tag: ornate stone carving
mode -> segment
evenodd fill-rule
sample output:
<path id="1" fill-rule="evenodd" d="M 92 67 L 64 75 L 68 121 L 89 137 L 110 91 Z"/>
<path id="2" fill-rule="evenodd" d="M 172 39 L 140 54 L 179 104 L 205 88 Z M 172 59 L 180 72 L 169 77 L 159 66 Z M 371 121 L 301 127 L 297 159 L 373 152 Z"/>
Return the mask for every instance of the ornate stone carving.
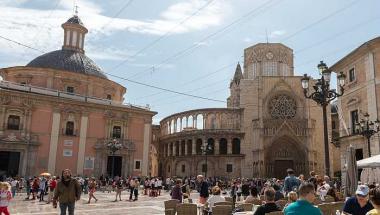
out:
<path id="1" fill-rule="evenodd" d="M 272 118 L 279 119 L 288 119 L 292 118 L 296 115 L 296 111 L 297 107 L 295 100 L 285 95 L 279 95 L 275 97 L 269 102 L 269 111 Z"/>

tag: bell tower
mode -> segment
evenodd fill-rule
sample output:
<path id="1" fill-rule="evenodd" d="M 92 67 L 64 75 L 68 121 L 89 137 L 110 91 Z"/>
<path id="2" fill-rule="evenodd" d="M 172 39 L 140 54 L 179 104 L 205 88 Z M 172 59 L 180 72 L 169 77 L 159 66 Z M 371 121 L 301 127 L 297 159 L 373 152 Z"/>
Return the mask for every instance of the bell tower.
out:
<path id="1" fill-rule="evenodd" d="M 74 16 L 67 20 L 66 22 L 62 24 L 62 28 L 64 29 L 64 42 L 62 48 L 64 50 L 71 50 L 78 51 L 82 53 L 84 53 L 84 43 L 85 35 L 88 31 L 88 29 L 84 26 L 82 22 L 78 16 L 76 11 Z"/>

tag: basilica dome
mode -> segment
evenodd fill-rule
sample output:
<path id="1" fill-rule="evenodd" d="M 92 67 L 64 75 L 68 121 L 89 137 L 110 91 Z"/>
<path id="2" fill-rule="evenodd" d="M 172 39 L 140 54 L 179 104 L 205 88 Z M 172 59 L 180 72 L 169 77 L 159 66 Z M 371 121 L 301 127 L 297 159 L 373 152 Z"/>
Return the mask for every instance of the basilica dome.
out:
<path id="1" fill-rule="evenodd" d="M 48 68 L 67 71 L 100 77 L 101 78 L 107 78 L 103 71 L 95 64 L 95 62 L 85 55 L 84 46 L 85 39 L 85 35 L 88 31 L 78 16 L 76 14 L 61 25 L 64 30 L 64 39 L 62 49 L 50 52 L 42 55 L 34 59 L 26 65 L 29 67 L 44 68 Z"/>
<path id="2" fill-rule="evenodd" d="M 40 56 L 34 59 L 29 63 L 27 65 L 28 67 L 49 68 L 53 69 L 64 70 L 88 75 L 92 75 L 103 78 L 107 78 L 103 72 L 95 63 L 95 62 L 88 57 L 83 53 L 79 52 L 75 50 L 69 50 L 61 49 L 63 50 L 58 50 L 47 53 Z"/>

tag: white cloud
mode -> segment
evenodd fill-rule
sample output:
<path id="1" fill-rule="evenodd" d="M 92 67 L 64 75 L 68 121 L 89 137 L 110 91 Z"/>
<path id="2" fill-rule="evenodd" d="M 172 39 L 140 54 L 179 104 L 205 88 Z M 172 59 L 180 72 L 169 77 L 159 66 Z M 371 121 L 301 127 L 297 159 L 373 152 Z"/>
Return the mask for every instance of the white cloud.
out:
<path id="1" fill-rule="evenodd" d="M 229 11 L 229 5 L 223 1 L 214 1 L 198 13 L 181 25 L 176 26 L 180 22 L 206 4 L 207 0 L 191 0 L 180 2 L 170 6 L 160 14 L 158 18 L 154 20 L 140 20 L 113 18 L 102 15 L 102 8 L 89 0 L 77 1 L 79 9 L 79 14 L 85 25 L 89 30 L 86 41 L 85 50 L 96 50 L 95 46 L 99 47 L 98 40 L 106 35 L 110 35 L 118 31 L 129 31 L 134 33 L 145 34 L 162 35 L 169 31 L 173 34 L 178 34 L 202 30 L 212 26 L 218 26 Z M 16 7 L 29 0 L 0 0 L 0 21 L 2 24 L 0 27 L 0 35 L 4 36 L 44 51 L 50 51 L 58 49 L 62 45 L 63 37 L 63 31 L 60 25 L 72 16 L 72 10 L 73 6 L 72 1 L 62 1 L 54 12 L 46 9 L 42 10 L 24 8 Z M 94 58 L 116 60 L 125 59 L 125 56 L 131 55 L 123 50 L 113 49 L 104 50 L 100 53 L 91 54 Z M 15 54 L 25 53 L 25 48 L 15 45 L 9 46 L 8 42 L 0 40 L 0 53 L 6 53 L 11 52 Z M 28 53 L 38 54 L 38 52 L 27 50 Z"/>

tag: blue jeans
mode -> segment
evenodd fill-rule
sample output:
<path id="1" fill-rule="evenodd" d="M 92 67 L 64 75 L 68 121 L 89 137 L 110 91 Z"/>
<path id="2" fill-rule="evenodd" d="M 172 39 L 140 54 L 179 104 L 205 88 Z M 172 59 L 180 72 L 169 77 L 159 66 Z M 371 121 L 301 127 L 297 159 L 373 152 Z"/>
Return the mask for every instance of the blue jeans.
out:
<path id="1" fill-rule="evenodd" d="M 74 213 L 75 203 L 60 203 L 59 206 L 61 211 L 61 215 L 66 215 L 66 209 L 68 209 L 68 214 L 70 215 L 74 215 Z"/>

